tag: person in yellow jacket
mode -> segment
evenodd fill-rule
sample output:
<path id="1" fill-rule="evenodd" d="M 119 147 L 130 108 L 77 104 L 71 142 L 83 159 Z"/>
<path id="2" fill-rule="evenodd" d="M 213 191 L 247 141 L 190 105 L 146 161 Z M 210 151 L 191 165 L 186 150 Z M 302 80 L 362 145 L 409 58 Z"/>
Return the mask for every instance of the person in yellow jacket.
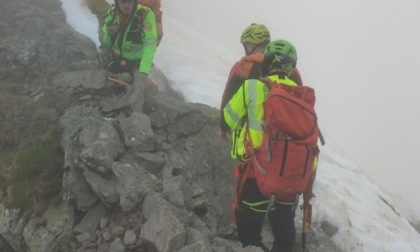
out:
<path id="1" fill-rule="evenodd" d="M 264 111 L 263 104 L 267 97 L 270 88 L 265 83 L 258 79 L 248 79 L 243 84 L 227 103 L 223 110 L 225 120 L 227 124 L 232 130 L 232 146 L 231 155 L 233 159 L 240 159 L 246 162 L 253 151 L 257 150 L 261 145 L 263 134 L 263 119 Z M 249 176 L 244 182 L 242 189 L 238 194 L 238 206 L 234 211 L 239 239 L 244 247 L 251 245 L 260 247 L 265 251 L 269 251 L 267 247 L 262 243 L 261 230 L 267 207 L 269 200 L 260 193 L 255 180 L 254 176 Z M 298 84 L 289 77 L 297 65 L 297 55 L 295 47 L 289 42 L 284 40 L 276 40 L 269 43 L 264 50 L 264 57 L 263 64 L 261 68 L 262 72 L 267 74 L 267 77 L 280 85 L 284 85 L 297 86 Z M 272 252 L 289 252 L 293 251 L 295 236 L 295 231 L 293 202 L 276 202 L 274 206 L 275 210 L 268 212 L 268 218 L 273 232 L 274 240 Z M 234 168 L 239 169 L 246 167 L 243 163 Z"/>
<path id="2" fill-rule="evenodd" d="M 155 16 L 152 10 L 139 4 L 136 0 L 115 0 L 115 4 L 109 10 L 105 18 L 104 24 L 101 30 L 100 39 L 102 45 L 112 49 L 113 60 L 107 69 L 113 73 L 129 72 L 138 71 L 144 77 L 150 74 L 153 65 L 153 61 L 157 45 L 157 38 L 156 21 Z"/>
<path id="3" fill-rule="evenodd" d="M 251 25 L 245 28 L 241 35 L 240 42 L 244 46 L 245 55 L 232 66 L 226 83 L 221 101 L 221 113 L 219 126 L 222 137 L 226 139 L 226 134 L 229 130 L 229 127 L 226 123 L 224 118 L 223 109 L 227 103 L 237 91 L 246 79 L 254 79 L 262 77 L 261 67 L 264 56 L 263 52 L 265 48 L 270 41 L 270 33 L 268 29 L 264 24 L 252 23 Z M 294 68 L 290 74 L 290 78 L 295 81 L 298 85 L 302 85 L 302 80 L 299 72 L 297 68 Z"/>

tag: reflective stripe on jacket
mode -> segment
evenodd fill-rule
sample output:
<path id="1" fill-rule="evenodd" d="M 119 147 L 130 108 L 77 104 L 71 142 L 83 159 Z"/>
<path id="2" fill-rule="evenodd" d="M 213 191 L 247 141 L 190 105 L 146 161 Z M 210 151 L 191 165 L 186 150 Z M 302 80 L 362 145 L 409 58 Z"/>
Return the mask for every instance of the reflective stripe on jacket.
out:
<path id="1" fill-rule="evenodd" d="M 107 26 L 114 24 L 118 25 L 120 28 L 120 19 L 118 14 L 116 13 L 115 6 L 111 7 L 105 19 L 104 25 L 101 30 L 101 43 L 106 46 L 112 48 L 113 53 L 118 56 L 120 56 L 124 59 L 134 61 L 140 61 L 139 68 L 139 72 L 150 74 L 157 45 L 157 39 L 156 22 L 154 14 L 149 8 L 143 7 L 139 4 L 137 4 L 135 13 L 131 19 L 126 29 L 118 32 L 114 39 L 110 37 L 107 31 Z M 144 14 L 145 16 L 141 18 L 142 8 L 146 8 Z"/>
<path id="2" fill-rule="evenodd" d="M 249 146 L 254 149 L 258 149 L 261 144 L 263 136 L 263 118 L 264 112 L 263 103 L 266 99 L 270 88 L 262 81 L 254 79 L 244 81 L 244 83 L 225 106 L 223 111 L 225 120 L 229 127 L 233 130 L 232 135 L 232 146 L 231 155 L 233 159 L 245 159 L 246 147 Z M 276 74 L 268 76 L 268 78 L 277 83 L 294 86 L 298 85 L 286 76 L 281 77 Z M 246 143 L 245 133 L 248 131 L 250 139 Z"/>

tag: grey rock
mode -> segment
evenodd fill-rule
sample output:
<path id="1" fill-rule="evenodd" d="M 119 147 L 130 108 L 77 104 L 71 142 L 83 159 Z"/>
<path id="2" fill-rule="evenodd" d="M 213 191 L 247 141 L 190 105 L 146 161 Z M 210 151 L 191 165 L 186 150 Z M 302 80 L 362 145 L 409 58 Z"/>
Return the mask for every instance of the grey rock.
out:
<path id="1" fill-rule="evenodd" d="M 185 230 L 183 226 L 178 220 L 175 216 L 171 209 L 167 207 L 163 207 L 153 213 L 150 217 L 144 224 L 142 228 L 142 232 L 140 234 L 141 238 L 152 242 L 155 244 L 159 251 L 166 252 L 176 251 L 181 248 L 184 244 L 186 238 L 186 234 Z"/>
<path id="2" fill-rule="evenodd" d="M 0 236 L 4 238 L 4 239 L 13 249 L 18 251 L 23 249 L 23 245 L 22 241 L 23 239 L 21 235 L 21 231 L 17 229 L 17 224 L 19 221 L 19 217 L 20 209 L 6 209 L 3 204 L 0 203 Z"/>
<path id="3" fill-rule="evenodd" d="M 132 154 L 132 155 L 121 158 L 121 161 L 124 162 L 130 161 L 135 162 L 143 167 L 149 172 L 155 175 L 158 175 L 165 163 L 165 160 L 164 153 L 160 152 L 155 153 L 149 152 L 136 152 Z"/>
<path id="4" fill-rule="evenodd" d="M 150 151 L 154 149 L 154 134 L 151 128 L 150 120 L 148 116 L 142 113 L 138 113 L 134 112 L 131 116 L 127 118 L 123 118 L 119 119 L 119 122 L 124 140 L 124 144 L 135 151 L 140 152 Z"/>
<path id="5" fill-rule="evenodd" d="M 112 234 L 110 232 L 106 231 L 102 234 L 102 238 L 103 237 L 105 241 L 108 241 L 112 239 Z"/>
<path id="6" fill-rule="evenodd" d="M 186 103 L 182 100 L 176 97 L 169 93 L 165 92 L 158 92 L 151 96 L 145 96 L 145 106 L 152 111 L 159 111 L 163 114 L 162 117 L 166 118 L 169 124 L 175 122 L 175 118 L 179 115 L 195 109 L 194 105 Z"/>
<path id="7" fill-rule="evenodd" d="M 173 119 L 176 120 L 167 127 L 168 133 L 168 138 L 169 142 L 173 142 L 181 137 L 185 137 L 197 133 L 204 126 L 208 119 L 201 111 L 197 110 L 192 110 L 185 113 L 180 114 Z"/>
<path id="8" fill-rule="evenodd" d="M 10 3 L 5 2 L 2 6 L 0 13 L 1 18 L 0 23 L 6 22 L 7 26 L 2 31 L 2 43 L 0 43 L 0 62 L 8 63 L 0 65 L 0 76 L 5 77 L 17 78 L 18 79 L 24 76 L 30 76 L 34 79 L 42 74 L 51 73 L 68 70 L 95 68 L 96 54 L 96 49 L 94 43 L 89 39 L 74 31 L 69 25 L 64 22 L 62 16 L 59 19 L 50 11 L 43 10 L 37 6 L 25 1 L 14 1 Z M 57 5 L 53 3 L 48 6 Z"/>
<path id="9" fill-rule="evenodd" d="M 170 202 L 176 206 L 182 208 L 191 207 L 192 205 L 192 201 L 191 188 L 187 181 L 182 177 L 184 176 L 174 176 L 176 177 L 172 177 L 164 179 L 163 184 L 163 194 L 168 198 L 169 202 Z"/>
<path id="10" fill-rule="evenodd" d="M 95 117 L 83 117 L 81 125 L 82 129 L 79 135 L 79 143 L 81 146 L 80 156 L 84 163 L 93 169 L 100 166 L 110 169 L 115 158 L 123 152 L 123 147 L 118 132 L 114 127 L 112 121 L 107 119 Z"/>
<path id="11" fill-rule="evenodd" d="M 75 206 L 82 211 L 86 211 L 90 209 L 95 203 L 99 201 L 99 197 L 94 193 L 89 185 L 86 181 L 80 171 L 76 169 L 69 169 L 64 170 L 63 179 L 63 187 L 64 193 L 63 197 L 66 202 L 74 202 Z"/>
<path id="12" fill-rule="evenodd" d="M 82 95 L 91 94 L 99 94 L 105 92 L 104 89 L 110 89 L 109 85 L 106 85 L 106 72 L 97 70 L 79 70 L 75 71 L 62 72 L 57 75 L 52 82 L 55 88 L 59 89 L 65 92 L 77 93 Z M 111 93 L 109 90 L 106 92 Z"/>
<path id="13" fill-rule="evenodd" d="M 133 112 L 138 113 L 142 113 L 143 111 L 144 100 L 145 88 L 145 80 L 146 82 L 145 76 L 140 74 L 139 72 L 135 71 L 133 75 L 133 82 L 131 86 L 127 89 L 127 93 L 125 98 L 131 106 Z"/>
<path id="14" fill-rule="evenodd" d="M 239 252 L 243 250 L 242 246 L 239 241 L 232 242 L 228 240 L 224 239 L 220 237 L 214 237 L 211 241 L 212 250 L 214 251 L 223 252 Z"/>
<path id="15" fill-rule="evenodd" d="M 100 197 L 103 203 L 107 204 L 111 204 L 115 203 L 119 201 L 119 194 L 117 190 L 117 185 L 116 178 L 113 176 L 109 176 L 106 178 L 96 173 L 89 170 L 90 169 L 85 169 L 83 173 L 83 175 L 85 179 L 95 193 L 96 195 Z"/>
<path id="16" fill-rule="evenodd" d="M 76 235 L 76 240 L 81 243 L 83 243 L 85 241 L 89 241 L 92 237 L 93 236 L 89 233 L 82 233 L 78 235 Z"/>
<path id="17" fill-rule="evenodd" d="M 40 218 L 31 219 L 27 225 L 24 229 L 23 234 L 24 240 L 28 247 L 30 252 L 59 252 L 59 246 L 57 242 L 55 237 L 48 229 L 41 225 L 44 221 L 44 220 Z"/>
<path id="18" fill-rule="evenodd" d="M 14 252 L 13 248 L 10 246 L 6 239 L 4 239 L 0 234 L 0 251 L 5 252 Z"/>
<path id="19" fill-rule="evenodd" d="M 130 106 L 127 101 L 123 100 L 118 97 L 113 96 L 111 97 L 106 97 L 98 104 L 101 108 L 101 112 L 106 116 L 112 116 L 117 114 L 121 112 L 129 111 L 130 107 Z"/>
<path id="20" fill-rule="evenodd" d="M 120 205 L 124 211 L 129 211 L 144 199 L 144 198 L 148 192 L 156 190 L 158 182 L 156 177 L 147 172 L 141 167 L 123 163 L 119 162 L 114 162 L 112 166 L 113 173 L 114 173 L 117 179 L 117 189 L 119 193 L 120 197 Z"/>
<path id="21" fill-rule="evenodd" d="M 102 217 L 106 214 L 106 210 L 105 206 L 101 203 L 99 201 L 99 203 L 95 205 L 92 209 L 87 212 L 81 221 L 77 225 L 74 229 L 75 232 L 80 233 L 88 233 L 93 235 L 98 227 L 101 216 Z"/>
<path id="22" fill-rule="evenodd" d="M 167 123 L 167 120 L 164 113 L 160 110 L 155 110 L 150 113 L 150 118 L 152 126 L 159 128 L 160 128 L 164 127 Z"/>
<path id="23" fill-rule="evenodd" d="M 124 235 L 124 240 L 123 240 L 125 245 L 131 245 L 135 243 L 136 241 L 136 235 L 133 230 L 127 230 Z"/>
<path id="24" fill-rule="evenodd" d="M 120 238 L 117 238 L 111 243 L 109 251 L 112 252 L 125 252 L 125 247 Z"/>
<path id="25" fill-rule="evenodd" d="M 211 252 L 213 251 L 211 247 L 210 243 L 201 241 L 193 244 L 189 245 L 183 247 L 179 250 L 176 252 Z"/>
<path id="26" fill-rule="evenodd" d="M 209 223 L 213 231 L 230 225 L 231 221 L 231 212 L 230 207 L 233 195 L 232 180 L 233 169 L 235 162 L 230 157 L 230 145 L 215 134 L 209 126 L 205 126 L 202 130 L 189 137 L 184 141 L 180 141 L 175 144 L 173 148 L 177 155 L 182 157 L 183 168 L 180 175 L 183 175 L 189 184 L 198 184 L 204 191 L 200 198 L 205 200 L 207 207 L 207 212 L 206 216 L 210 219 L 215 221 L 215 223 Z"/>
<path id="27" fill-rule="evenodd" d="M 240 251 L 243 252 L 264 252 L 261 248 L 253 246 L 248 246 L 244 248 Z"/>
<path id="28" fill-rule="evenodd" d="M 209 243 L 209 241 L 205 235 L 200 231 L 196 229 L 190 227 L 186 227 L 187 236 L 186 245 L 191 245 L 197 243 Z"/>
<path id="29" fill-rule="evenodd" d="M 101 217 L 100 220 L 100 224 L 99 222 L 100 229 L 103 229 L 108 225 L 109 219 L 105 217 Z"/>

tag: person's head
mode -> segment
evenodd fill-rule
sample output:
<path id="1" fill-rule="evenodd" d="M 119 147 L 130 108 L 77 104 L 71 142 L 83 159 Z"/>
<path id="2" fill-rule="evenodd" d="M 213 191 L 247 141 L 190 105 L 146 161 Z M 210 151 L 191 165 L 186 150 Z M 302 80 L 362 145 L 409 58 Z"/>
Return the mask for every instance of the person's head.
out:
<path id="1" fill-rule="evenodd" d="M 297 52 L 294 46 L 289 42 L 285 40 L 276 40 L 271 42 L 265 47 L 264 52 L 264 58 L 262 70 L 263 74 L 267 74 L 271 72 L 283 72 L 289 74 L 292 69 L 296 67 L 297 61 Z"/>
<path id="2" fill-rule="evenodd" d="M 128 16 L 132 14 L 135 6 L 136 6 L 137 0 L 114 0 L 116 5 L 118 9 L 123 15 Z"/>
<path id="3" fill-rule="evenodd" d="M 240 42 L 243 44 L 245 51 L 246 55 L 253 54 L 251 53 L 259 52 L 263 51 L 265 46 L 270 42 L 270 34 L 268 30 L 264 25 L 260 24 L 252 23 L 251 25 L 246 28 L 243 32 L 241 36 Z"/>

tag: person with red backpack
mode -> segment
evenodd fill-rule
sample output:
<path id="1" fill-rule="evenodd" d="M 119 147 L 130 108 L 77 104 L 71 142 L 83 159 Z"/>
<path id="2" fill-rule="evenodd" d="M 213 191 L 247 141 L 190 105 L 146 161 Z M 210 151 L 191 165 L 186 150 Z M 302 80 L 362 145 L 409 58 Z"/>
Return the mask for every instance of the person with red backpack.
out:
<path id="1" fill-rule="evenodd" d="M 157 27 L 155 15 L 150 8 L 138 4 L 137 0 L 115 0 L 115 4 L 109 10 L 105 18 L 104 24 L 100 32 L 100 40 L 102 45 L 111 49 L 113 58 L 111 63 L 108 67 L 108 70 L 113 73 L 130 72 L 138 71 L 141 77 L 145 79 L 151 71 L 153 65 L 153 61 L 157 45 Z"/>
<path id="2" fill-rule="evenodd" d="M 270 33 L 266 26 L 262 24 L 253 23 L 243 31 L 240 40 L 243 45 L 245 53 L 245 56 L 235 63 L 231 69 L 226 83 L 221 102 L 220 130 L 224 137 L 229 130 L 229 126 L 226 123 L 224 118 L 223 109 L 227 103 L 236 92 L 246 79 L 263 77 L 262 76 L 260 68 L 264 57 L 263 52 L 265 47 L 270 41 Z M 298 85 L 302 85 L 302 80 L 299 72 L 296 67 L 291 71 L 290 78 L 294 80 Z"/>
<path id="3" fill-rule="evenodd" d="M 316 144 L 318 133 L 316 118 L 313 108 L 315 100 L 313 90 L 306 86 L 300 86 L 290 77 L 296 67 L 297 59 L 297 53 L 295 48 L 290 42 L 283 40 L 276 40 L 271 42 L 265 47 L 264 56 L 261 67 L 261 73 L 265 78 L 247 80 L 242 84 L 223 109 L 224 117 L 228 126 L 233 130 L 232 135 L 233 144 L 231 153 L 232 158 L 244 161 L 235 167 L 235 198 L 232 206 L 234 222 L 236 221 L 238 235 L 243 247 L 251 245 L 260 247 L 265 251 L 270 251 L 262 242 L 261 232 L 264 219 L 267 214 L 274 238 L 272 252 L 289 252 L 293 251 L 296 236 L 294 218 L 299 195 L 304 194 L 305 202 L 309 201 L 316 168 L 318 151 Z"/>

